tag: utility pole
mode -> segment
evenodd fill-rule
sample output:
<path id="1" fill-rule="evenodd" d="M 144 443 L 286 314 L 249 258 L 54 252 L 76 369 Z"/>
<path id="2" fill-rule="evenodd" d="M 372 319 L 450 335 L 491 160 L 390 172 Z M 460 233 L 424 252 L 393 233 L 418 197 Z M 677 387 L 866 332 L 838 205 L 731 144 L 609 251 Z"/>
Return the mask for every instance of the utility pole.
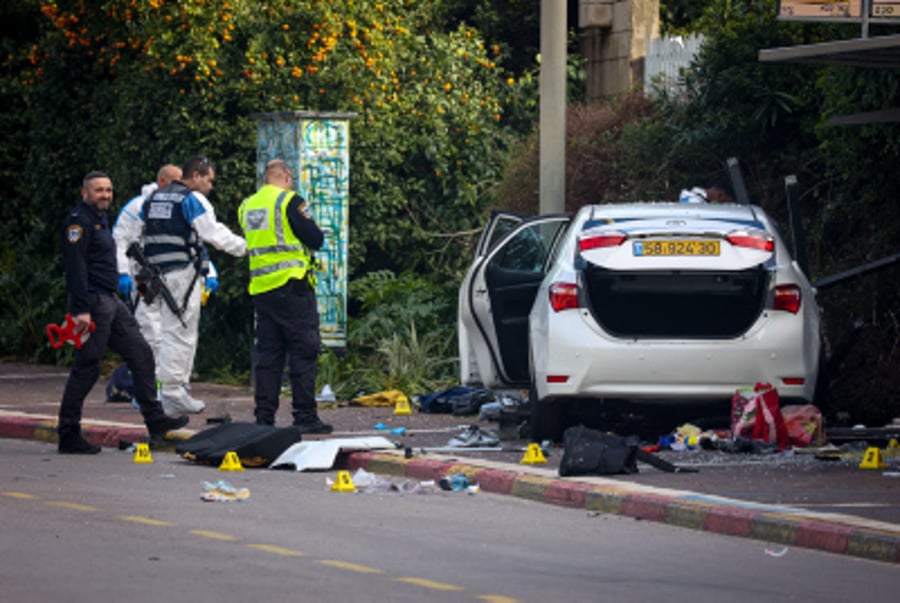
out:
<path id="1" fill-rule="evenodd" d="M 539 146 L 539 204 L 540 214 L 561 213 L 565 211 L 565 139 L 566 117 L 566 48 L 567 4 L 566 0 L 541 0 L 540 29 L 540 51 L 541 57 L 539 91 L 540 97 Z"/>

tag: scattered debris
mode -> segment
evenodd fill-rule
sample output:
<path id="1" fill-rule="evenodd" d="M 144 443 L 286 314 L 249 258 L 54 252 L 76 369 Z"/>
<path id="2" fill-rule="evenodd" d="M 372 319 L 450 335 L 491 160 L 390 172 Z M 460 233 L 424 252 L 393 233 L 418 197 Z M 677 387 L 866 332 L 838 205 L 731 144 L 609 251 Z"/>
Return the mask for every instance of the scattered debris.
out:
<path id="1" fill-rule="evenodd" d="M 220 502 L 243 501 L 249 499 L 250 495 L 249 489 L 245 488 L 237 488 L 225 480 L 220 480 L 216 482 L 208 482 L 204 481 L 202 484 L 203 493 L 201 499 L 208 502 Z"/>
<path id="2" fill-rule="evenodd" d="M 355 396 L 350 402 L 354 405 L 373 407 L 395 407 L 397 402 L 401 398 L 406 398 L 405 394 L 400 390 L 392 389 L 372 394 Z"/>
<path id="3" fill-rule="evenodd" d="M 370 437 L 346 438 L 335 438 L 295 443 L 282 452 L 271 464 L 272 468 L 291 466 L 297 471 L 331 469 L 339 452 L 396 449 L 398 445 L 381 436 L 372 436 Z"/>
<path id="4" fill-rule="evenodd" d="M 322 389 L 320 393 L 316 398 L 317 403 L 333 403 L 336 401 L 336 397 L 330 385 L 331 384 L 326 384 Z"/>
<path id="5" fill-rule="evenodd" d="M 442 490 L 449 491 L 465 491 L 470 494 L 476 494 L 480 492 L 480 484 L 470 484 L 467 475 L 460 473 L 456 474 L 449 475 L 439 480 L 438 484 Z"/>
<path id="6" fill-rule="evenodd" d="M 765 551 L 765 555 L 773 557 L 781 557 L 785 556 L 788 551 L 788 547 L 785 546 L 781 551 L 775 551 L 766 547 Z"/>
<path id="7" fill-rule="evenodd" d="M 439 491 L 434 480 L 419 481 L 405 480 L 395 483 L 392 479 L 374 474 L 359 467 L 351 478 L 357 492 L 364 493 L 394 493 L 412 495 L 431 494 Z M 326 478 L 326 483 L 333 488 L 333 482 Z"/>

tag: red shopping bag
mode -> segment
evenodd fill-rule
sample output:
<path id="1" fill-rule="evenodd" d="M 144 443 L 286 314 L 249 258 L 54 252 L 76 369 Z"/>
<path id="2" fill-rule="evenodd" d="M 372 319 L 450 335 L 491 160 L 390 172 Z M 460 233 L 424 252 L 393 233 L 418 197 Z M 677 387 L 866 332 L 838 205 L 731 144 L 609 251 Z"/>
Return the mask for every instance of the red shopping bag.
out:
<path id="1" fill-rule="evenodd" d="M 734 437 L 744 437 L 776 444 L 779 450 L 783 450 L 789 446 L 788 432 L 780 408 L 780 403 L 777 390 L 767 383 L 757 383 L 752 390 L 738 390 L 732 400 L 732 413 L 731 417 L 732 433 Z"/>

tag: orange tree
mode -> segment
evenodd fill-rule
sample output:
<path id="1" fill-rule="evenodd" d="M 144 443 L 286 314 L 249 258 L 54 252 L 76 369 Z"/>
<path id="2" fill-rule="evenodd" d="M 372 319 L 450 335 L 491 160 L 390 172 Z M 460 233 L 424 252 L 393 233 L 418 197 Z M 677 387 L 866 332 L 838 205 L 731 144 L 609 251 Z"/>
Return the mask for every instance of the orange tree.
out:
<path id="1" fill-rule="evenodd" d="M 458 19 L 445 30 L 443 15 L 459 2 L 243 0 L 26 0 L 16 9 L 35 31 L 32 42 L 8 51 L 4 60 L 4 80 L 22 100 L 21 127 L 29 133 L 17 210 L 36 224 L 50 225 L 27 248 L 4 249 L 10 256 L 32 256 L 30 274 L 40 264 L 53 275 L 44 290 L 26 292 L 52 301 L 27 325 L 21 323 L 7 348 L 22 353 L 40 347 L 40 324 L 63 309 L 58 266 L 58 224 L 77 198 L 81 175 L 91 169 L 104 169 L 113 176 L 118 207 L 150 180 L 161 162 L 180 162 L 190 154 L 208 155 L 217 165 L 217 187 L 212 196 L 219 218 L 236 228 L 235 207 L 255 186 L 255 113 L 292 110 L 351 111 L 358 114 L 351 124 L 350 272 L 354 277 L 373 270 L 412 271 L 442 279 L 458 277 L 473 230 L 480 225 L 503 155 L 515 133 L 507 116 L 517 115 L 516 124 L 528 124 L 522 89 L 502 65 L 510 50 L 501 43 L 486 41 L 478 30 Z M 225 276 L 219 303 L 208 309 L 204 324 L 226 331 L 222 337 L 249 338 L 249 309 L 244 262 L 217 255 Z M 20 283 L 29 280 L 13 268 L 3 276 Z"/>

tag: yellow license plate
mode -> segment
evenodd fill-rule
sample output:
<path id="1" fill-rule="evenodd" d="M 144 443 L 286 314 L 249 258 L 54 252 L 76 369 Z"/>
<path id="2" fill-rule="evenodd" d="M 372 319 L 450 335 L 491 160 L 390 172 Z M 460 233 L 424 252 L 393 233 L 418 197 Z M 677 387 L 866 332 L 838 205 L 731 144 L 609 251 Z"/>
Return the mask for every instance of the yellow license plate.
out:
<path id="1" fill-rule="evenodd" d="M 649 241 L 633 241 L 633 256 L 716 256 L 720 254 L 719 240 L 661 239 Z"/>

